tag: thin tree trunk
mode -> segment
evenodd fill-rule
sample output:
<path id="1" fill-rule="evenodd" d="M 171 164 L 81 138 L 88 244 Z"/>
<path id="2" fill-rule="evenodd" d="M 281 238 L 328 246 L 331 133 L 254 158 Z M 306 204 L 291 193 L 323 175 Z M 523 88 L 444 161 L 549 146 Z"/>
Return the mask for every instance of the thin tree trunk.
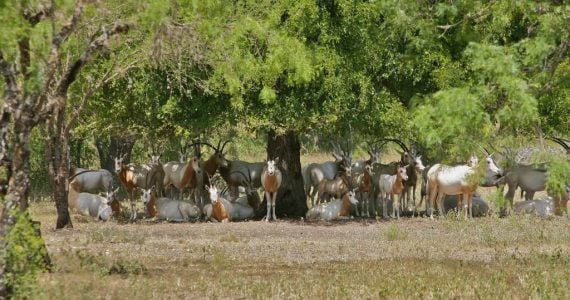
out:
<path id="1" fill-rule="evenodd" d="M 6 238 L 9 234 L 16 221 L 16 215 L 17 211 L 25 211 L 28 205 L 27 200 L 30 182 L 29 177 L 29 159 L 30 153 L 28 145 L 30 130 L 30 126 L 24 123 L 20 122 L 16 122 L 14 129 L 14 137 L 12 147 L 13 152 L 11 156 L 12 162 L 12 175 L 9 180 L 8 194 L 6 195 L 0 217 L 0 249 L 2 258 L 6 257 L 6 253 L 8 246 Z M 2 260 L 0 270 L 0 299 L 6 299 L 10 297 L 10 292 L 7 288 L 5 280 L 6 262 Z M 8 151 L 5 147 L 2 151 Z"/>
<path id="2" fill-rule="evenodd" d="M 100 163 L 101 168 L 105 169 L 113 173 L 115 172 L 114 165 L 114 158 L 119 157 L 126 154 L 125 158 L 125 162 L 129 162 L 130 160 L 132 149 L 136 140 L 134 137 L 128 138 L 121 137 L 117 136 L 110 136 L 110 139 L 99 137 L 95 138 L 95 142 L 99 157 Z"/>
<path id="3" fill-rule="evenodd" d="M 56 229 L 69 228 L 73 227 L 69 212 L 67 194 L 68 196 L 68 180 L 70 169 L 69 163 L 70 161 L 69 138 L 69 133 L 65 132 L 64 128 L 65 112 L 66 106 L 62 105 L 47 123 L 49 136 L 46 140 L 46 153 L 48 157 L 49 170 L 53 188 L 53 194 L 57 215 Z M 62 103 L 66 103 L 66 100 L 62 100 Z"/>
<path id="4" fill-rule="evenodd" d="M 267 142 L 267 151 L 268 157 L 272 158 L 279 157 L 283 180 L 277 196 L 276 205 L 276 214 L 280 217 L 304 217 L 308 209 L 305 198 L 300 159 L 300 144 L 297 133 L 291 130 L 283 134 L 279 134 L 272 130 L 268 133 Z M 266 200 L 264 199 L 258 211 L 256 212 L 257 216 L 262 216 L 266 215 Z"/>

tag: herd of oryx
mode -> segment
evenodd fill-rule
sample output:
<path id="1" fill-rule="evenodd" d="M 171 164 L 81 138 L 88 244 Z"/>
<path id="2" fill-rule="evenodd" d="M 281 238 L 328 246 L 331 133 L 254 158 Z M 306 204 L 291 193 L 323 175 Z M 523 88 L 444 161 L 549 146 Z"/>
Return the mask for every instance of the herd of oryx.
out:
<path id="1" fill-rule="evenodd" d="M 394 142 L 402 148 L 400 160 L 387 164 L 379 163 L 379 148 L 368 149 L 369 159 L 353 162 L 350 150 L 333 144 L 334 161 L 307 164 L 302 170 L 305 192 L 311 206 L 306 215 L 307 220 L 329 220 L 347 218 L 354 216 L 373 217 L 382 213 L 383 217 L 399 218 L 402 210 L 410 211 L 414 216 L 425 198 L 426 215 L 433 218 L 435 208 L 442 215 L 453 206 L 470 217 L 488 213 L 489 207 L 476 191 L 479 186 L 487 187 L 505 185 L 509 188 L 505 196 L 512 203 L 517 187 L 525 196 L 525 200 L 514 204 L 515 211 L 545 216 L 555 214 L 561 214 L 568 204 L 570 196 L 570 184 L 566 184 L 565 192 L 556 194 L 548 192 L 548 198 L 533 200 L 535 192 L 546 190 L 548 168 L 546 164 L 513 164 L 504 170 L 498 167 L 490 153 L 482 147 L 485 157 L 480 163 L 476 155 L 472 155 L 467 162 L 448 165 L 437 163 L 425 167 L 420 156 L 398 139 L 384 138 L 383 143 Z M 181 155 L 180 161 L 161 164 L 157 155 L 150 155 L 148 164 L 125 164 L 124 157 L 115 157 L 115 172 L 121 184 L 127 192 L 130 205 L 130 220 L 137 220 L 136 195 L 140 194 L 148 218 L 179 222 L 186 221 L 207 220 L 223 222 L 252 219 L 261 202 L 258 189 L 263 189 L 267 205 L 266 221 L 276 219 L 275 206 L 279 189 L 284 178 L 278 157 L 260 162 L 250 162 L 226 159 L 224 149 L 228 142 L 218 142 L 217 146 L 199 141 L 191 145 L 195 150 L 192 158 Z M 76 212 L 102 220 L 107 220 L 121 212 L 121 207 L 115 196 L 118 190 L 113 188 L 113 175 L 106 169 L 94 170 L 77 168 L 69 179 L 68 207 Z M 561 138 L 551 138 L 570 154 L 569 141 Z M 204 162 L 201 157 L 201 148 L 204 144 L 214 151 Z M 416 189 L 420 185 L 421 200 L 416 203 Z M 223 179 L 225 187 L 221 188 L 219 178 Z"/>

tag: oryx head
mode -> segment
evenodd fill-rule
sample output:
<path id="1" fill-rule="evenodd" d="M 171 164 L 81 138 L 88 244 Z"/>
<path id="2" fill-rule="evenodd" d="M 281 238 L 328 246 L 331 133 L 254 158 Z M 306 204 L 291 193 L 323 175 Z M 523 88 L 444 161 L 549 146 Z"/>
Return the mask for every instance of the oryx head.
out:
<path id="1" fill-rule="evenodd" d="M 356 199 L 355 194 L 353 190 L 349 190 L 349 191 L 345 193 L 344 197 L 348 197 L 349 200 L 351 204 L 356 205 L 358 204 L 358 200 Z"/>
<path id="2" fill-rule="evenodd" d="M 425 168 L 421 159 L 421 156 L 417 156 L 413 158 L 413 164 L 417 172 L 422 172 Z"/>
<path id="3" fill-rule="evenodd" d="M 219 200 L 218 190 L 216 186 L 214 185 L 212 185 L 207 187 L 209 194 L 210 199 L 212 203 L 212 204 L 216 204 Z"/>
<path id="4" fill-rule="evenodd" d="M 266 165 L 266 171 L 268 175 L 272 176 L 274 175 L 276 170 L 277 170 L 277 165 L 279 161 L 279 157 L 274 158 L 276 159 L 271 160 L 267 160 Z"/>
<path id="5" fill-rule="evenodd" d="M 155 187 L 156 186 L 153 186 L 149 189 L 141 189 L 142 194 L 141 197 L 145 206 L 151 201 L 152 197 L 152 192 L 154 191 Z"/>
<path id="6" fill-rule="evenodd" d="M 124 154 L 120 157 L 114 157 L 115 172 L 118 173 L 121 171 L 122 165 L 125 163 L 123 163 L 126 156 L 126 154 Z"/>
<path id="7" fill-rule="evenodd" d="M 405 166 L 398 165 L 397 168 L 397 175 L 403 179 L 404 180 L 408 180 L 407 169 L 409 165 L 405 165 Z"/>

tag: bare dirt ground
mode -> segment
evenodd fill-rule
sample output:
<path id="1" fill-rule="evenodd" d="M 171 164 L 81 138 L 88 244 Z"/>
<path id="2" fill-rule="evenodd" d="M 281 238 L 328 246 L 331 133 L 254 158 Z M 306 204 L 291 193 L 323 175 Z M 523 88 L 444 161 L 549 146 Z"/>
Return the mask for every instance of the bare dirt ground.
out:
<path id="1" fill-rule="evenodd" d="M 39 297 L 53 299 L 111 299 L 280 298 L 497 298 L 504 296 L 515 298 L 567 298 L 570 293 L 570 242 L 569 219 L 560 217 L 544 220 L 532 217 L 516 216 L 501 219 L 493 217 L 464 221 L 453 217 L 432 221 L 422 218 L 405 218 L 398 221 L 378 221 L 374 219 L 356 219 L 351 221 L 309 223 L 299 220 L 282 220 L 270 223 L 258 221 L 234 223 L 194 223 L 178 224 L 143 221 L 133 224 L 95 222 L 90 218 L 73 216 L 74 229 L 54 231 L 55 214 L 52 202 L 32 203 L 33 218 L 42 221 L 42 231 L 55 267 L 55 272 L 41 275 Z"/>

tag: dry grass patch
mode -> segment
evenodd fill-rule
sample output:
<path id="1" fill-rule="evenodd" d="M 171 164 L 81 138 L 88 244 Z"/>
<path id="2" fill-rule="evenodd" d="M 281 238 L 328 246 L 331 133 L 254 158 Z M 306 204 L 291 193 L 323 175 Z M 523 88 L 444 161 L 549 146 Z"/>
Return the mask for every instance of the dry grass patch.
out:
<path id="1" fill-rule="evenodd" d="M 570 286 L 570 234 L 567 218 L 541 219 L 517 216 L 501 219 L 493 217 L 470 220 L 444 218 L 435 221 L 419 218 L 377 222 L 356 220 L 346 222 L 309 223 L 297 221 L 226 223 L 189 223 L 185 224 L 153 223 L 126 224 L 97 222 L 75 223 L 75 229 L 54 231 L 55 211 L 52 203 L 34 203 L 31 208 L 34 218 L 42 220 L 42 230 L 56 271 L 41 275 L 39 298 L 53 299 L 136 298 L 356 298 L 500 298 L 568 298 Z"/>

